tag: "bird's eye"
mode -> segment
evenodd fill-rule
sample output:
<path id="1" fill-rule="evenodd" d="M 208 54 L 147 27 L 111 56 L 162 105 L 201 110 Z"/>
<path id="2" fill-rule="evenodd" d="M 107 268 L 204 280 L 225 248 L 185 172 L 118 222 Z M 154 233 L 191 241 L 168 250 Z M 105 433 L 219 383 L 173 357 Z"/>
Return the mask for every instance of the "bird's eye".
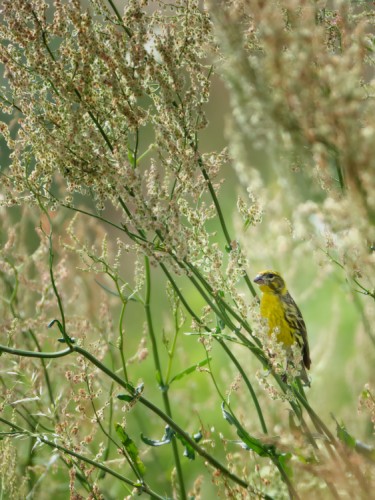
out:
<path id="1" fill-rule="evenodd" d="M 272 279 L 276 276 L 272 273 L 267 273 L 266 276 L 267 278 Z"/>

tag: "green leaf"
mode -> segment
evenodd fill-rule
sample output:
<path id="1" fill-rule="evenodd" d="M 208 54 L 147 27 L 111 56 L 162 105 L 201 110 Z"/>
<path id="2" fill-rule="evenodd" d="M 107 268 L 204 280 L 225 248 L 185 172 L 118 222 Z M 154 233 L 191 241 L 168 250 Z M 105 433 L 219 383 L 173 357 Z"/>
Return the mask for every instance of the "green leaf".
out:
<path id="1" fill-rule="evenodd" d="M 126 389 L 133 395 L 136 396 L 141 395 L 144 389 L 144 384 L 142 383 L 135 387 L 130 383 L 129 382 L 125 382 L 124 384 Z"/>
<path id="2" fill-rule="evenodd" d="M 237 433 L 240 438 L 244 443 L 250 449 L 260 456 L 263 457 L 272 455 L 272 450 L 275 448 L 271 445 L 265 445 L 258 439 L 251 436 L 243 429 L 237 427 Z"/>
<path id="3" fill-rule="evenodd" d="M 130 402 L 134 400 L 135 398 L 136 397 L 131 395 L 125 394 L 120 394 L 116 396 L 118 399 L 123 401 Z"/>
<path id="4" fill-rule="evenodd" d="M 351 448 L 355 448 L 356 442 L 355 438 L 348 433 L 346 429 L 343 425 L 338 425 L 337 430 L 337 434 L 338 438 L 348 446 Z"/>
<path id="5" fill-rule="evenodd" d="M 116 291 L 114 291 L 109 288 L 96 279 L 94 279 L 94 280 L 98 286 L 99 286 L 107 293 L 114 296 L 119 297 L 120 297 L 119 293 Z M 130 301 L 135 302 L 139 302 L 139 300 L 131 295 L 127 296 L 123 296 L 128 303 Z"/>
<path id="6" fill-rule="evenodd" d="M 221 406 L 224 418 L 232 425 L 236 426 L 237 434 L 244 444 L 250 449 L 260 456 L 270 456 L 274 455 L 274 445 L 265 445 L 259 440 L 251 436 L 246 432 L 238 421 L 233 414 L 224 409 L 225 403 L 223 402 Z"/>
<path id="7" fill-rule="evenodd" d="M 356 441 L 354 437 L 349 434 L 344 424 L 339 424 L 337 420 L 335 418 L 333 414 L 331 414 L 332 418 L 335 420 L 336 424 L 336 430 L 338 439 L 348 446 L 350 448 L 355 449 L 356 443 Z"/>
<path id="8" fill-rule="evenodd" d="M 288 477 L 291 478 L 293 475 L 293 470 L 289 464 L 292 454 L 288 452 L 289 453 L 285 453 L 277 454 L 277 458 L 282 468 Z"/>
<path id="9" fill-rule="evenodd" d="M 172 429 L 168 426 L 165 427 L 165 432 L 161 440 L 155 440 L 148 438 L 141 434 L 141 440 L 146 444 L 150 446 L 156 447 L 161 446 L 168 444 L 172 441 L 173 437 L 175 437 L 181 442 L 185 449 L 183 455 L 192 460 L 196 459 L 195 458 L 195 452 L 191 445 L 186 441 L 184 437 L 177 433 Z"/>
<path id="10" fill-rule="evenodd" d="M 201 431 L 199 431 L 193 435 L 193 438 L 196 443 L 197 443 L 202 439 L 203 435 Z"/>
<path id="11" fill-rule="evenodd" d="M 365 456 L 371 461 L 375 462 L 375 447 L 366 444 L 356 439 L 351 435 L 349 433 L 344 425 L 345 424 L 339 424 L 333 414 L 331 414 L 332 418 L 336 421 L 336 429 L 339 440 L 346 444 L 349 448 L 354 449 L 359 453 Z"/>
<path id="12" fill-rule="evenodd" d="M 134 390 L 136 395 L 140 395 L 143 392 L 144 388 L 144 384 L 142 383 L 140 383 Z M 130 387 L 134 387 L 131 384 L 127 383 Z"/>
<path id="13" fill-rule="evenodd" d="M 144 388 L 144 384 L 141 384 L 136 387 L 134 387 L 131 383 L 127 382 L 124 383 L 126 389 L 128 390 L 130 394 L 120 394 L 116 397 L 120 400 L 127 401 L 125 402 L 130 402 L 134 400 L 142 393 Z"/>
<path id="14" fill-rule="evenodd" d="M 209 357 L 197 363 L 182 371 L 177 374 L 170 380 L 170 384 L 174 381 L 179 380 L 185 376 L 191 373 L 195 372 L 198 367 L 202 367 L 210 362 L 212 358 Z"/>
<path id="15" fill-rule="evenodd" d="M 143 477 L 145 473 L 146 469 L 144 464 L 140 458 L 138 449 L 134 442 L 125 431 L 123 427 L 119 423 L 116 426 L 116 432 L 133 463 L 139 474 Z"/>
<path id="16" fill-rule="evenodd" d="M 145 435 L 141 434 L 141 440 L 147 445 L 156 447 L 157 446 L 161 446 L 170 443 L 175 433 L 176 432 L 167 425 L 165 428 L 165 432 L 164 435 L 161 440 L 153 440 L 144 436 Z"/>
<path id="17" fill-rule="evenodd" d="M 46 326 L 49 328 L 50 328 L 55 324 L 57 324 L 58 327 L 60 332 L 63 336 L 63 337 L 58 339 L 59 342 L 62 343 L 75 343 L 75 339 L 68 336 L 64 330 L 63 326 L 59 320 L 58 319 L 54 319 L 50 321 L 50 323 Z"/>
<path id="18" fill-rule="evenodd" d="M 226 326 L 224 322 L 221 318 L 217 318 L 217 325 L 219 329 L 220 327 L 220 333 L 224 330 Z M 218 331 L 217 333 L 219 333 Z"/>
<path id="19" fill-rule="evenodd" d="M 292 477 L 293 473 L 292 469 L 289 464 L 290 458 L 293 456 L 289 453 L 282 453 L 278 452 L 274 444 L 265 443 L 247 433 L 233 414 L 224 409 L 225 403 L 223 402 L 221 406 L 224 418 L 232 425 L 236 426 L 237 434 L 241 440 L 238 444 L 244 448 L 252 451 L 261 457 L 269 457 L 277 466 L 283 470 L 288 477 Z"/>
<path id="20" fill-rule="evenodd" d="M 185 448 L 184 453 L 183 453 L 188 459 L 193 460 L 195 459 L 195 452 L 191 445 L 179 434 L 176 433 L 176 437 L 182 444 Z"/>
<path id="21" fill-rule="evenodd" d="M 114 296 L 119 297 L 119 296 L 118 292 L 116 292 L 110 289 L 106 286 L 104 285 L 96 279 L 93 280 L 97 283 L 98 287 L 99 286 L 107 293 Z"/>
<path id="22" fill-rule="evenodd" d="M 57 341 L 61 343 L 66 343 L 66 339 L 64 338 L 58 338 Z M 71 337 L 69 341 L 70 341 L 70 343 L 74 344 L 76 342 L 75 338 Z"/>
<path id="23" fill-rule="evenodd" d="M 226 410 L 225 409 L 225 403 L 223 402 L 221 406 L 222 411 L 224 419 L 228 421 L 231 425 L 234 425 L 235 423 L 235 419 L 233 415 Z"/>
<path id="24" fill-rule="evenodd" d="M 62 326 L 59 320 L 55 319 L 51 320 L 46 327 L 51 328 L 56 322 L 58 326 L 60 331 L 62 332 Z"/>

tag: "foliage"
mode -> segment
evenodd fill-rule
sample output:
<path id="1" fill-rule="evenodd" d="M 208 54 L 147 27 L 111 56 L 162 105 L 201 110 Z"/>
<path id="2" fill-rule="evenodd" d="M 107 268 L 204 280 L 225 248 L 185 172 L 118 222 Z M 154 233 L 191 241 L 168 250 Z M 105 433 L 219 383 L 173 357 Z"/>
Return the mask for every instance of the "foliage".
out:
<path id="1" fill-rule="evenodd" d="M 143 494 L 155 498 L 203 498 L 218 494 L 230 498 L 338 498 L 344 494 L 367 499 L 374 487 L 374 402 L 371 375 L 374 358 L 374 260 L 375 222 L 373 37 L 374 12 L 368 2 L 317 2 L 237 0 L 222 2 L 128 0 L 122 3 L 109 0 L 79 1 L 3 0 L 0 30 L 0 60 L 5 73 L 0 92 L 2 136 L 0 266 L 2 391 L 0 413 L 1 494 L 11 496 L 27 491 L 28 499 L 70 494 L 71 498 L 120 498 Z M 305 389 L 291 367 L 282 368 L 283 347 L 265 333 L 251 276 L 268 267 L 282 269 L 289 286 L 302 290 L 298 301 L 306 317 L 312 347 L 312 389 Z M 206 152 L 204 136 L 224 125 L 207 118 L 221 98 L 214 97 L 217 82 L 225 82 L 232 112 L 227 128 L 227 148 Z M 238 202 L 230 181 L 235 173 Z M 353 412 L 360 395 L 359 415 Z"/>

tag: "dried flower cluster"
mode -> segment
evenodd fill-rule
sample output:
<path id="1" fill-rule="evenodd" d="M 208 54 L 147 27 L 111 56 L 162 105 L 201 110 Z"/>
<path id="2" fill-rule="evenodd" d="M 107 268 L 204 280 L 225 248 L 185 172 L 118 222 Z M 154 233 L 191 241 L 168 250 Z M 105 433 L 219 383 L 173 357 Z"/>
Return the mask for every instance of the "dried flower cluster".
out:
<path id="1" fill-rule="evenodd" d="M 123 0 L 2 0 L 0 30 L 0 63 L 4 76 L 0 88 L 0 132 L 2 139 L 0 185 L 0 323 L 2 360 L 0 413 L 1 455 L 8 468 L 1 473 L 3 491 L 16 499 L 16 475 L 26 475 L 29 495 L 42 495 L 44 477 L 54 477 L 48 495 L 64 486 L 74 498 L 101 499 L 106 491 L 114 497 L 144 493 L 155 499 L 167 494 L 182 499 L 210 490 L 232 498 L 295 498 L 321 491 L 322 497 L 348 495 L 369 499 L 374 482 L 372 430 L 357 428 L 352 404 L 367 381 L 374 359 L 375 184 L 375 122 L 373 64 L 375 15 L 368 2 L 333 2 L 329 9 L 322 1 L 207 0 Z M 297 383 L 301 355 L 296 344 L 288 354 L 261 318 L 250 276 L 270 265 L 285 272 L 286 281 L 305 288 L 299 296 L 302 310 L 311 300 L 310 318 L 320 316 L 319 333 L 311 332 L 313 387 L 305 391 Z M 200 148 L 201 131 L 208 126 L 207 112 L 212 74 L 226 82 L 232 111 L 227 148 L 207 153 Z M 222 184 L 229 164 L 238 176 L 238 198 L 223 205 Z M 337 440 L 320 414 L 339 410 L 365 446 L 337 423 Z M 373 425 L 374 396 L 367 384 L 359 405 Z M 350 403 L 343 409 L 338 397 L 334 410 L 321 402 L 350 387 Z M 200 471 L 186 465 L 181 452 L 202 462 Z M 234 232 L 230 226 L 227 206 L 234 210 Z"/>
<path id="2" fill-rule="evenodd" d="M 365 292 L 373 293 L 371 274 L 375 256 L 373 249 L 375 212 L 374 158 L 373 149 L 375 129 L 373 62 L 374 41 L 372 31 L 375 20 L 374 11 L 367 1 L 361 4 L 346 2 L 338 3 L 329 9 L 323 2 L 287 0 L 279 3 L 237 0 L 228 3 L 226 9 L 212 2 L 215 24 L 222 49 L 228 56 L 225 60 L 225 76 L 229 84 L 233 110 L 233 147 L 240 179 L 246 187 L 256 193 L 268 210 L 270 224 L 280 210 L 277 205 L 282 204 L 284 213 L 290 220 L 295 239 L 299 241 L 309 240 L 311 249 L 323 249 L 346 271 L 348 278 L 358 278 Z M 275 180 L 274 189 L 267 194 L 261 187 L 271 175 Z M 254 170 L 261 170 L 263 179 Z"/>
<path id="3" fill-rule="evenodd" d="M 157 259 L 168 261 L 178 273 L 191 271 L 191 266 L 200 267 L 214 292 L 227 291 L 239 300 L 234 286 L 243 274 L 243 258 L 239 252 L 232 252 L 229 268 L 225 271 L 225 258 L 206 226 L 216 213 L 209 191 L 219 189 L 213 182 L 228 157 L 227 152 L 203 154 L 198 151 L 198 132 L 207 125 L 203 107 L 208 98 L 211 69 L 205 58 L 212 36 L 208 13 L 199 9 L 198 1 L 180 2 L 151 11 L 146 9 L 147 2 L 130 1 L 125 7 L 123 15 L 99 0 L 86 9 L 80 2 L 57 3 L 52 14 L 44 2 L 4 2 L 2 9 L 4 20 L 0 33 L 4 47 L 2 58 L 9 84 L 2 92 L 3 112 L 19 111 L 19 127 L 15 138 L 4 123 L 1 129 L 11 151 L 11 166 L 3 179 L 6 206 L 38 200 L 53 208 L 61 204 L 74 208 L 79 193 L 93 198 L 99 211 L 109 202 L 121 211 L 119 223 L 140 249 Z"/>

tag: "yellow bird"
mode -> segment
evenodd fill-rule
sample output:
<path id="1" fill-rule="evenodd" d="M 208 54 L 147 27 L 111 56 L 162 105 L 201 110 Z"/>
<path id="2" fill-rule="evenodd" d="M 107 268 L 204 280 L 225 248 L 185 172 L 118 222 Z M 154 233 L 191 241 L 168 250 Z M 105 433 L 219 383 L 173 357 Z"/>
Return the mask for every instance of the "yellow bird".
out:
<path id="1" fill-rule="evenodd" d="M 266 270 L 261 272 L 255 277 L 254 282 L 260 287 L 262 294 L 260 305 L 260 310 L 261 316 L 267 319 L 270 333 L 276 331 L 276 339 L 280 342 L 287 348 L 297 342 L 301 350 L 303 364 L 301 367 L 301 378 L 310 386 L 309 380 L 305 368 L 310 369 L 311 363 L 309 347 L 307 336 L 306 326 L 301 313 L 298 307 L 288 291 L 284 280 L 279 273 L 271 270 Z"/>

